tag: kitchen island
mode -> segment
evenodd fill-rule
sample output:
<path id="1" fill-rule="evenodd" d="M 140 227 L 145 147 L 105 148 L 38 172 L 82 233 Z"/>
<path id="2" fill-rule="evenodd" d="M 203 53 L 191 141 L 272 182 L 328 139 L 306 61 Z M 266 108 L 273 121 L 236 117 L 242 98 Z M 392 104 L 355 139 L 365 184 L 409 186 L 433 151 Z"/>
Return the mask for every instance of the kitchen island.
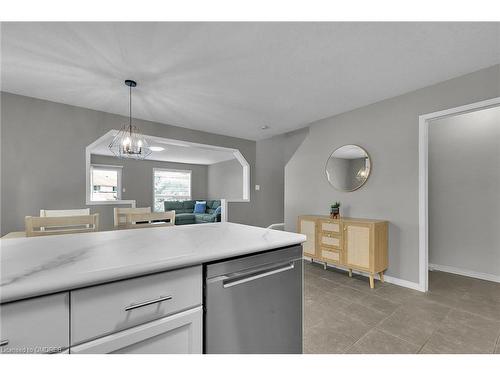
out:
<path id="1" fill-rule="evenodd" d="M 278 285 L 283 277 L 299 269 L 294 263 L 301 254 L 300 244 L 305 241 L 305 236 L 291 233 L 231 223 L 213 223 L 173 227 L 151 228 L 30 238 L 0 240 L 1 250 L 0 317 L 1 329 L 1 348 L 3 352 L 136 353 L 200 353 L 208 347 L 203 321 L 207 314 L 206 278 L 207 268 L 219 272 L 211 279 L 221 283 L 221 290 L 227 290 L 234 285 L 247 288 L 248 299 L 264 297 L 254 295 L 266 278 Z M 240 352 L 256 352 L 260 346 L 266 352 L 289 352 L 290 348 L 255 343 L 247 344 L 244 337 L 233 337 L 231 347 L 241 348 Z M 229 311 L 224 311 L 228 324 L 245 324 Z M 282 294 L 297 295 L 291 290 L 275 294 L 277 301 L 283 300 Z M 255 289 L 248 289 L 247 280 L 257 280 Z M 270 310 L 279 312 L 279 307 L 270 302 Z M 296 305 L 302 317 L 302 303 Z M 226 350 L 218 341 L 217 350 Z M 262 322 L 266 328 L 266 315 L 262 315 Z M 242 345 L 234 346 L 234 340 Z M 241 272 L 243 263 L 246 268 Z"/>

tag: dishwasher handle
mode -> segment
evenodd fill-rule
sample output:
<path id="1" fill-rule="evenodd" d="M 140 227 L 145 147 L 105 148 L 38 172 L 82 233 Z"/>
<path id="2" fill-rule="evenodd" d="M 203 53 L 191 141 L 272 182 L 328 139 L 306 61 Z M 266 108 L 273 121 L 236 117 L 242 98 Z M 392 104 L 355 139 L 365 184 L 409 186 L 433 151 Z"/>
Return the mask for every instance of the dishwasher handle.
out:
<path id="1" fill-rule="evenodd" d="M 234 277 L 228 278 L 223 281 L 223 287 L 228 288 L 245 283 L 262 278 L 279 273 L 294 269 L 294 261 L 285 266 L 277 268 L 268 268 L 257 273 L 248 273 L 250 276 L 241 278 L 245 275 L 239 275 Z"/>

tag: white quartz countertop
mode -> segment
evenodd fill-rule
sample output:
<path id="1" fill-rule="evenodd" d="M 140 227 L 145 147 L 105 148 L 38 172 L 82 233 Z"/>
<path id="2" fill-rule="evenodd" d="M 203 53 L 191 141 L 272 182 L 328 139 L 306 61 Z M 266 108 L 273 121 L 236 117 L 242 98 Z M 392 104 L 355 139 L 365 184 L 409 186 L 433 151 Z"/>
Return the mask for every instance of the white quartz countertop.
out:
<path id="1" fill-rule="evenodd" d="M 171 269 L 200 264 L 207 262 L 302 243 L 307 239 L 304 235 L 232 223 L 210 223 L 180 226 L 134 229 L 103 232 L 0 240 L 0 302 L 6 302 L 93 285 Z"/>

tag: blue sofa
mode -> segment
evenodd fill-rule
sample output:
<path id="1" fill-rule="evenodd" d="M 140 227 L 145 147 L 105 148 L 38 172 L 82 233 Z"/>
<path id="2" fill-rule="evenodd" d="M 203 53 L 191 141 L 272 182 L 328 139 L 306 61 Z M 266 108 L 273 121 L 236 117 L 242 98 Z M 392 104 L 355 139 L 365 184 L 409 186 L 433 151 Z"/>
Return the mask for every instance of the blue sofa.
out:
<path id="1" fill-rule="evenodd" d="M 221 205 L 221 200 L 207 200 L 206 211 L 203 213 L 194 213 L 194 209 L 196 200 L 190 200 L 186 201 L 165 201 L 164 204 L 165 211 L 176 210 L 175 221 L 175 225 L 196 224 L 200 223 L 219 222 L 221 221 L 221 215 L 215 213 L 216 209 Z"/>

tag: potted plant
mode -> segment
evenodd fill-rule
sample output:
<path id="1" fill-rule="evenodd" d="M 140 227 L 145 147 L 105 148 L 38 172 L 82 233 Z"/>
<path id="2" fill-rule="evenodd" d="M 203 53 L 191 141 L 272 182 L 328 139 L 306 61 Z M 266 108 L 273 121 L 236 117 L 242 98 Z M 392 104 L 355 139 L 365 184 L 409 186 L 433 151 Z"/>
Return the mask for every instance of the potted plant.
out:
<path id="1" fill-rule="evenodd" d="M 330 217 L 333 219 L 338 219 L 340 216 L 340 207 L 341 203 L 337 201 L 331 205 L 330 210 Z"/>

